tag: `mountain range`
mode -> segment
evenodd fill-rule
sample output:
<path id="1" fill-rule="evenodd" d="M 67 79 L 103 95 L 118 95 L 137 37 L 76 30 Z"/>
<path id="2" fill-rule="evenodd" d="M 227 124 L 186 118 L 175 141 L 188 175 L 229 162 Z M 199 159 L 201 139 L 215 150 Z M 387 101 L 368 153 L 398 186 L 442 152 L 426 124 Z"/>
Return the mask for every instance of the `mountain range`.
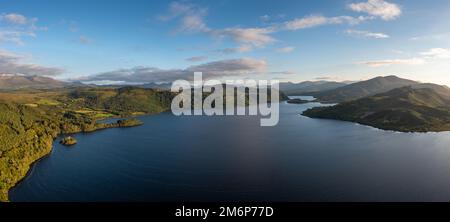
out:
<path id="1" fill-rule="evenodd" d="M 393 89 L 413 85 L 420 83 L 415 81 L 400 78 L 396 76 L 387 76 L 385 77 L 377 77 L 369 80 L 363 81 L 358 82 L 329 90 L 315 92 L 310 94 L 315 97 L 319 101 L 325 103 L 338 103 L 348 101 L 365 97 L 389 91 Z"/>
<path id="2" fill-rule="evenodd" d="M 286 95 L 293 96 L 299 96 L 312 94 L 317 92 L 330 90 L 345 86 L 348 84 L 343 82 L 321 81 L 304 81 L 306 82 L 294 83 L 290 82 L 280 83 L 280 90 L 283 91 Z"/>
<path id="3" fill-rule="evenodd" d="M 317 101 L 324 103 L 338 103 L 334 106 L 313 108 L 305 111 L 303 115 L 314 118 L 334 119 L 355 122 L 376 127 L 382 129 L 410 132 L 445 131 L 450 130 L 450 88 L 434 84 L 418 82 L 393 76 L 379 77 L 351 84 L 345 83 L 321 81 L 316 82 L 288 83 L 280 84 L 282 99 L 284 94 L 293 95 L 313 95 Z M 89 86 L 78 83 L 65 82 L 42 76 L 6 75 L 0 75 L 0 89 L 4 90 L 33 89 L 46 89 L 63 88 L 73 86 L 87 86 L 81 88 L 91 88 L 95 90 L 96 86 Z M 137 87 L 144 88 L 157 88 L 157 90 L 166 91 L 169 86 L 168 84 L 145 84 Z M 116 107 L 122 107 L 126 100 L 133 100 L 133 97 L 125 99 L 114 99 L 110 102 Z M 129 89 L 129 87 L 114 86 L 121 91 Z M 145 106 L 150 107 L 151 103 Z"/>
<path id="4" fill-rule="evenodd" d="M 14 74 L 13 75 L 7 74 L 2 74 L 0 77 L 0 89 L 11 89 L 34 88 L 46 89 L 53 88 L 59 88 L 64 87 L 69 85 L 69 83 L 53 79 L 53 78 L 35 75 L 33 76 L 18 75 Z"/>

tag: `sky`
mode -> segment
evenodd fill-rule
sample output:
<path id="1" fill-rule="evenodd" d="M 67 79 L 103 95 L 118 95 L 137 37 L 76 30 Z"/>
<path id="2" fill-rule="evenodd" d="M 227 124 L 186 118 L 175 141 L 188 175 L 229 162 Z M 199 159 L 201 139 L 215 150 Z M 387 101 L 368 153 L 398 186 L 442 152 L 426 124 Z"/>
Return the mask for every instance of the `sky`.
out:
<path id="1" fill-rule="evenodd" d="M 194 72 L 203 72 L 204 78 L 243 78 L 276 79 L 296 82 L 308 80 L 353 81 L 367 79 L 378 76 L 394 75 L 419 81 L 450 85 L 450 0 L 276 0 L 260 0 L 170 1 L 104 0 L 50 1 L 0 0 L 0 74 L 40 75 L 51 76 L 58 79 L 103 84 L 115 83 L 130 84 L 153 82 L 169 82 L 178 79 L 192 79 Z"/>

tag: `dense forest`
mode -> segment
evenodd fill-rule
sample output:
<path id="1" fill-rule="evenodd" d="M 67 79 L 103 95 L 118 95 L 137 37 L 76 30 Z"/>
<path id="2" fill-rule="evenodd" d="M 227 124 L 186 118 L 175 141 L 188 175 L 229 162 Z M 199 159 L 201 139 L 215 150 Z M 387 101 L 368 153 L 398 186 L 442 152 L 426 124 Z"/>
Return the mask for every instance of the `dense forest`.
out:
<path id="1" fill-rule="evenodd" d="M 169 109 L 173 94 L 167 91 L 126 87 L 118 89 L 110 88 L 76 88 L 53 91 L 43 90 L 0 92 L 0 201 L 8 201 L 8 190 L 24 177 L 28 171 L 31 164 L 46 155 L 51 151 L 53 140 L 60 134 L 71 134 L 79 132 L 90 132 L 100 129 L 115 127 L 126 127 L 138 125 L 142 123 L 136 119 L 120 120 L 115 123 L 98 123 L 97 120 L 109 117 L 126 117 L 135 115 L 159 113 Z"/>

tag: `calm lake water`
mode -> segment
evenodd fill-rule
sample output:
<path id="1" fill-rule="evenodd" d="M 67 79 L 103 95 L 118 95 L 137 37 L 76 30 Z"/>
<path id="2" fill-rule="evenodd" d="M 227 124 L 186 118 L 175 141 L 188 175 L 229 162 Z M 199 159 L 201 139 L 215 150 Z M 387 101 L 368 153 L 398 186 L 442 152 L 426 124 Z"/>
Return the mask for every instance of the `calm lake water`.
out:
<path id="1" fill-rule="evenodd" d="M 299 115 L 305 109 L 319 105 L 315 103 L 299 105 L 282 103 L 280 107 L 280 123 L 275 127 L 259 127 L 259 117 L 238 116 L 206 117 L 175 117 L 170 113 L 141 117 L 144 125 L 132 128 L 109 129 L 87 134 L 77 134 L 78 145 L 68 148 L 55 142 L 52 153 L 34 165 L 27 178 L 10 191 L 10 200 L 15 201 L 238 201 L 450 201 L 450 133 L 413 134 L 384 131 L 352 123 L 329 120 L 312 119 Z"/>

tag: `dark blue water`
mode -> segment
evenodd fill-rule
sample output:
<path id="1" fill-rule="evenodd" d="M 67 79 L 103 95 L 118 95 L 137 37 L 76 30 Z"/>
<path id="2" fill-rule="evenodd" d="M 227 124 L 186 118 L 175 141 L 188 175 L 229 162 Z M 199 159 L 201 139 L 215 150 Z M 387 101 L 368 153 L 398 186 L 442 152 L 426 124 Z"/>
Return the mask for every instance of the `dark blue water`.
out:
<path id="1" fill-rule="evenodd" d="M 30 172 L 29 176 L 10 192 L 11 201 L 237 201 L 446 201 L 450 201 L 450 133 L 417 134 L 388 132 L 352 123 L 329 120 L 310 119 L 299 115 L 303 110 L 318 104 L 281 104 L 280 123 L 275 127 L 259 127 L 259 117 L 225 117 L 176 117 L 169 113 L 139 118 L 146 124 L 135 128 L 110 129 L 87 134 L 77 134 L 78 145 L 68 148 L 55 142 L 52 154 L 38 162 Z"/>

